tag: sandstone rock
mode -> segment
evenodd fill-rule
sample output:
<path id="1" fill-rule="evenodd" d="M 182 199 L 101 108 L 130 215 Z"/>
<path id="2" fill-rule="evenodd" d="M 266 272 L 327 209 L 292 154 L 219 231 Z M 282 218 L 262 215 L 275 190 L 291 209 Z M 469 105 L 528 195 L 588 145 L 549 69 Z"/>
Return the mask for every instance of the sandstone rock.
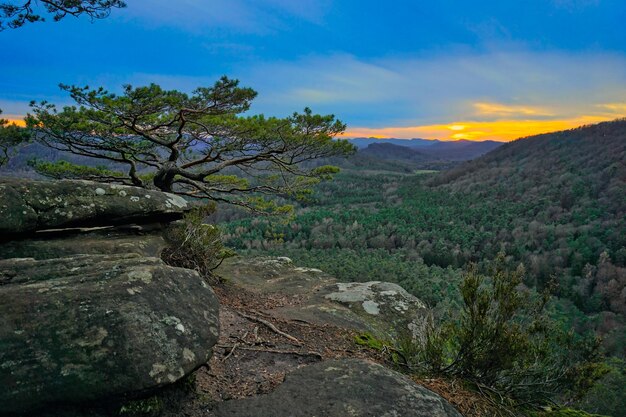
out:
<path id="1" fill-rule="evenodd" d="M 392 328 L 396 334 L 398 332 L 417 337 L 422 333 L 426 323 L 424 319 L 427 311 L 425 304 L 398 285 L 393 283 L 376 281 L 361 283 L 337 283 L 325 288 L 328 293 L 323 296 L 327 299 L 346 306 L 365 321 L 375 328 L 375 333 L 382 334 Z"/>
<path id="2" fill-rule="evenodd" d="M 58 404 L 85 403 L 138 394 L 172 383 L 207 362 L 218 336 L 218 303 L 212 291 L 195 271 L 165 266 L 161 260 L 134 253 L 120 254 L 78 255 L 49 259 L 19 258 L 0 260 L 0 401 L 0 414 L 11 413 L 29 414 L 33 410 Z"/>
<path id="3" fill-rule="evenodd" d="M 316 269 L 296 267 L 289 258 L 276 258 L 260 257 L 253 259 L 234 258 L 225 261 L 218 271 L 228 282 L 254 292 L 265 294 L 278 294 L 293 298 L 297 303 L 265 312 L 284 319 L 297 319 L 314 322 L 320 324 L 329 323 L 337 326 L 369 332 L 381 339 L 393 339 L 399 336 L 411 335 L 417 337 L 421 336 L 429 311 L 423 303 L 396 284 L 376 281 L 363 283 L 338 283 L 335 278 Z"/>
<path id="4" fill-rule="evenodd" d="M 0 178 L 0 236 L 28 233 L 39 230 L 83 226 L 101 226 L 139 222 L 168 221 L 179 218 L 188 207 L 186 200 L 176 195 L 134 187 L 78 180 L 44 181 L 10 178 Z"/>
<path id="5" fill-rule="evenodd" d="M 0 259 L 17 258 L 51 259 L 80 254 L 127 254 L 132 253 L 152 257 L 160 257 L 161 251 L 167 244 L 159 231 L 151 231 L 147 233 L 139 233 L 132 230 L 123 231 L 107 228 L 100 231 L 70 233 L 58 235 L 10 241 L 0 244 Z"/>
<path id="6" fill-rule="evenodd" d="M 214 415 L 218 417 L 345 417 L 349 416 L 368 417 L 462 417 L 445 399 L 413 382 L 406 377 L 377 364 L 361 360 L 345 359 L 328 361 L 304 367 L 287 375 L 285 382 L 269 394 L 248 399 L 227 401 L 218 405 Z"/>

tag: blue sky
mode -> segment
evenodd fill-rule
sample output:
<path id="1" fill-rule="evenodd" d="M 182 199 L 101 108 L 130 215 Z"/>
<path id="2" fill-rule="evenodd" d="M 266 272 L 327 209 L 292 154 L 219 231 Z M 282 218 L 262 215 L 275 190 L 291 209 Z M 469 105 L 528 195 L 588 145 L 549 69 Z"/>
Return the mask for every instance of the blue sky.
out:
<path id="1" fill-rule="evenodd" d="M 223 74 L 240 79 L 243 85 L 255 88 L 260 93 L 251 112 L 283 116 L 307 106 L 320 113 L 333 113 L 348 124 L 349 136 L 437 137 L 443 139 L 508 140 L 515 137 L 626 116 L 626 2 L 622 0 L 431 1 L 273 0 L 127 0 L 128 8 L 114 11 L 109 19 L 91 22 L 87 19 L 68 18 L 58 23 L 39 23 L 1 32 L 0 107 L 10 119 L 17 119 L 28 111 L 28 101 L 45 99 L 62 105 L 70 102 L 58 89 L 58 83 L 101 86 L 117 92 L 122 84 L 142 85 L 153 82 L 189 92 L 198 86 L 210 85 Z"/>

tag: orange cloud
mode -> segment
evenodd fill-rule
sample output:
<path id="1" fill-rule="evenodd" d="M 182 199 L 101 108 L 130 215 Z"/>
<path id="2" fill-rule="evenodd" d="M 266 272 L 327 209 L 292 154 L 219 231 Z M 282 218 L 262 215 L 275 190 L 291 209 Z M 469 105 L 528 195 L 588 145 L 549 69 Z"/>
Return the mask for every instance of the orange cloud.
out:
<path id="1" fill-rule="evenodd" d="M 484 102 L 477 102 L 472 104 L 476 111 L 477 115 L 484 116 L 496 116 L 505 117 L 524 116 L 526 117 L 531 116 L 535 117 L 542 116 L 552 116 L 553 114 L 544 108 L 536 106 L 510 105 L 498 103 Z"/>
<path id="2" fill-rule="evenodd" d="M 615 117 L 599 116 L 581 116 L 576 118 L 556 120 L 507 120 L 485 121 L 460 121 L 448 124 L 441 124 L 403 127 L 367 128 L 355 127 L 347 131 L 343 136 L 350 137 L 406 138 L 436 138 L 442 140 L 470 140 L 479 141 L 483 140 L 508 141 L 527 136 L 574 128 L 582 125 L 596 123 L 613 119 Z"/>
<path id="3" fill-rule="evenodd" d="M 626 116 L 626 103 L 603 103 L 605 104 L 600 104 L 596 106 L 607 110 L 613 113 L 617 113 L 623 115 L 621 116 Z"/>

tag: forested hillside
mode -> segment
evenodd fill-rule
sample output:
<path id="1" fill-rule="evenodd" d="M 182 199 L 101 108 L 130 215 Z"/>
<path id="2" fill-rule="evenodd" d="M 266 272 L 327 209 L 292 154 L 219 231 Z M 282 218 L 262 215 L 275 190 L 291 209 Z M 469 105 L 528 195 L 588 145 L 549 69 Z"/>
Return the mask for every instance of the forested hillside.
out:
<path id="1" fill-rule="evenodd" d="M 504 250 L 512 266 L 522 262 L 528 270 L 526 286 L 541 289 L 554 279 L 560 285 L 552 291 L 560 300 L 554 311 L 565 323 L 581 332 L 592 330 L 604 336 L 607 351 L 623 356 L 625 343 L 623 327 L 626 302 L 626 169 L 625 165 L 626 121 L 617 121 L 574 130 L 522 139 L 504 146 L 476 160 L 438 174 L 422 173 L 408 174 L 345 170 L 335 181 L 318 187 L 315 202 L 300 207 L 295 218 L 286 224 L 263 219 L 244 219 L 226 225 L 226 242 L 237 249 L 286 254 L 309 266 L 324 269 L 346 280 L 394 280 L 433 305 L 454 303 L 459 270 L 471 262 L 484 262 L 494 259 L 499 251 Z"/>
<path id="2" fill-rule="evenodd" d="M 563 283 L 563 291 L 586 312 L 606 310 L 622 315 L 626 314 L 626 175 L 626 119 L 562 132 L 521 139 L 508 144 L 481 158 L 442 173 L 430 182 L 438 189 L 455 194 L 461 193 L 490 201 L 503 201 L 528 206 L 528 211 L 520 216 L 527 224 L 517 220 L 510 232 L 499 237 L 510 244 L 511 254 L 524 261 L 541 285 L 545 283 L 551 274 L 570 277 L 571 281 Z"/>

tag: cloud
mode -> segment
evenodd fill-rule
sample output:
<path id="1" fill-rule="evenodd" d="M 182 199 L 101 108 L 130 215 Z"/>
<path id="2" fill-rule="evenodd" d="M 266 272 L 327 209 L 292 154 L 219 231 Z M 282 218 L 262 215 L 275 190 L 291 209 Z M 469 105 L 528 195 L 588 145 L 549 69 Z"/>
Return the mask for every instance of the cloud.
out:
<path id="1" fill-rule="evenodd" d="M 526 126 L 529 132 L 560 127 L 567 128 L 577 124 L 623 117 L 626 113 L 619 103 L 626 103 L 626 56 L 608 53 L 533 52 L 525 50 L 505 48 L 481 53 L 451 50 L 444 54 L 415 57 L 394 57 L 374 59 L 360 59 L 348 54 L 303 57 L 294 62 L 267 62 L 239 71 L 238 75 L 243 81 L 260 91 L 254 111 L 283 115 L 308 105 L 318 112 L 335 114 L 348 124 L 352 132 L 356 131 L 388 136 L 386 129 L 392 129 L 398 137 L 429 136 L 450 138 L 448 130 L 431 127 L 466 124 L 483 128 L 471 138 L 511 138 L 499 129 L 508 126 L 514 134 L 524 133 L 515 126 Z M 416 130 L 415 126 L 425 126 L 426 130 Z M 499 125 L 488 124 L 501 120 Z"/>
<path id="2" fill-rule="evenodd" d="M 263 34 L 286 28 L 294 18 L 319 25 L 329 8 L 332 0 L 319 1 L 313 0 L 300 0 L 296 2 L 288 0 L 179 0 L 135 0 L 128 3 L 125 18 L 136 19 L 151 25 L 172 27 L 195 32 L 215 31 L 224 28 L 244 33 Z"/>
<path id="3" fill-rule="evenodd" d="M 510 140 L 520 136 L 562 129 L 626 116 L 626 56 L 612 53 L 590 52 L 530 51 L 517 46 L 501 45 L 495 49 L 481 52 L 453 49 L 444 52 L 409 56 L 394 56 L 364 59 L 345 53 L 305 56 L 289 61 L 257 61 L 234 64 L 229 76 L 240 79 L 242 86 L 254 87 L 260 94 L 252 105 L 251 113 L 285 116 L 309 106 L 317 113 L 332 113 L 349 125 L 348 136 L 421 137 L 449 139 L 483 139 Z M 197 87 L 212 85 L 221 74 L 157 74 L 138 72 L 118 75 L 103 74 L 93 79 L 92 85 L 104 85 L 114 90 L 126 82 L 136 86 L 154 82 L 166 88 L 190 92 Z M 7 113 L 19 115 L 26 106 L 22 103 L 0 103 Z"/>
<path id="4" fill-rule="evenodd" d="M 613 113 L 621 114 L 622 117 L 626 117 L 626 102 L 621 102 L 623 103 L 605 103 L 599 104 L 596 106 L 604 110 Z"/>
<path id="5" fill-rule="evenodd" d="M 544 108 L 537 106 L 509 105 L 500 103 L 476 102 L 473 105 L 476 110 L 476 114 L 480 116 L 514 117 L 517 116 L 526 117 L 530 116 L 537 117 L 549 117 L 555 114 Z"/>

